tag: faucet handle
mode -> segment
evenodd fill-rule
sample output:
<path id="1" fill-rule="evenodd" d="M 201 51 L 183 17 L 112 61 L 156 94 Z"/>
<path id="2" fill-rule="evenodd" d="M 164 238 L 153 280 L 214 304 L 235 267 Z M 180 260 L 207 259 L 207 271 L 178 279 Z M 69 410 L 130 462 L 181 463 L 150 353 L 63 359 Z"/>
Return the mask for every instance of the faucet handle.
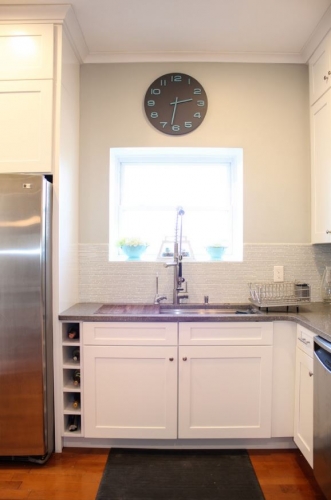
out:
<path id="1" fill-rule="evenodd" d="M 210 296 L 206 295 L 204 297 L 204 304 L 208 304 L 209 302 L 209 297 Z"/>
<path id="2" fill-rule="evenodd" d="M 167 300 L 167 296 L 163 295 L 158 295 L 158 293 L 155 297 L 154 302 L 154 304 L 160 304 L 162 300 Z"/>

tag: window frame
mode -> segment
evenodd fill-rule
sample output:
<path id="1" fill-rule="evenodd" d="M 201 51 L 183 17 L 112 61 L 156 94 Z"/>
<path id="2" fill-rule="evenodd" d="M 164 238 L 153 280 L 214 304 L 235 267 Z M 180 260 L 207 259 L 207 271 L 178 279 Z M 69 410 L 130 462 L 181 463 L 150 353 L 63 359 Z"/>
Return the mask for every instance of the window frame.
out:
<path id="1" fill-rule="evenodd" d="M 126 260 L 124 256 L 117 255 L 116 244 L 119 238 L 119 208 L 121 188 L 121 164 L 129 162 L 141 163 L 146 162 L 190 162 L 199 163 L 218 162 L 230 164 L 232 212 L 232 253 L 225 253 L 221 261 L 243 261 L 243 148 L 196 148 L 192 147 L 186 148 L 143 147 L 141 148 L 110 148 L 109 186 L 109 261 L 116 261 Z M 142 257 L 141 261 L 155 262 L 163 259 L 148 257 Z M 194 258 L 193 262 L 213 262 L 208 259 Z"/>

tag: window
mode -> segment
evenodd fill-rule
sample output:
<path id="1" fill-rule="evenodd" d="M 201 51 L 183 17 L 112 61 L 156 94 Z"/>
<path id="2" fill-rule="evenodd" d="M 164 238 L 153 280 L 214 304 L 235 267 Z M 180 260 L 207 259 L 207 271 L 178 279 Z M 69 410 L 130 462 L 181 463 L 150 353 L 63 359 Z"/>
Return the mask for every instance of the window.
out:
<path id="1" fill-rule="evenodd" d="M 243 230 L 242 213 L 242 149 L 206 148 L 117 148 L 110 151 L 110 260 L 126 260 L 116 243 L 122 238 L 140 238 L 147 241 L 149 245 L 141 260 L 149 261 L 162 260 L 172 251 L 175 232 L 176 210 L 178 206 L 182 206 L 186 214 L 182 217 L 183 235 L 183 250 L 186 260 L 203 261 L 211 260 L 205 247 L 215 244 L 226 246 L 222 260 L 242 260 L 242 234 Z"/>

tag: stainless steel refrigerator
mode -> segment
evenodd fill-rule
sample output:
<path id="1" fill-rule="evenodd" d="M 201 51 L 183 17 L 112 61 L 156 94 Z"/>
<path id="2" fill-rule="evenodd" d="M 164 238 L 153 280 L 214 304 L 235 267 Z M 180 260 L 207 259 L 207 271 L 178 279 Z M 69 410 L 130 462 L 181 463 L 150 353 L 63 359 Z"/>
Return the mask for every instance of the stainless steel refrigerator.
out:
<path id="1" fill-rule="evenodd" d="M 52 322 L 52 299 L 51 228 L 52 184 L 42 175 L 10 174 L 0 174 L 0 458 L 7 459 L 28 460 L 43 464 L 52 452 L 54 447 L 53 361 Z"/>

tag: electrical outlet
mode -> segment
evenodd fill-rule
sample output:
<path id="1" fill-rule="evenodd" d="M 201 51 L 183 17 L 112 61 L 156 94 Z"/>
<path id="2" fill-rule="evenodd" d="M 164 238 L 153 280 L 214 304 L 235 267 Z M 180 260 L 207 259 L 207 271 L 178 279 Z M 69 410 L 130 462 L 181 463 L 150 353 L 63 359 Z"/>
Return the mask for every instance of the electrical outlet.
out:
<path id="1" fill-rule="evenodd" d="M 274 282 L 283 282 L 284 280 L 284 266 L 274 266 Z"/>

